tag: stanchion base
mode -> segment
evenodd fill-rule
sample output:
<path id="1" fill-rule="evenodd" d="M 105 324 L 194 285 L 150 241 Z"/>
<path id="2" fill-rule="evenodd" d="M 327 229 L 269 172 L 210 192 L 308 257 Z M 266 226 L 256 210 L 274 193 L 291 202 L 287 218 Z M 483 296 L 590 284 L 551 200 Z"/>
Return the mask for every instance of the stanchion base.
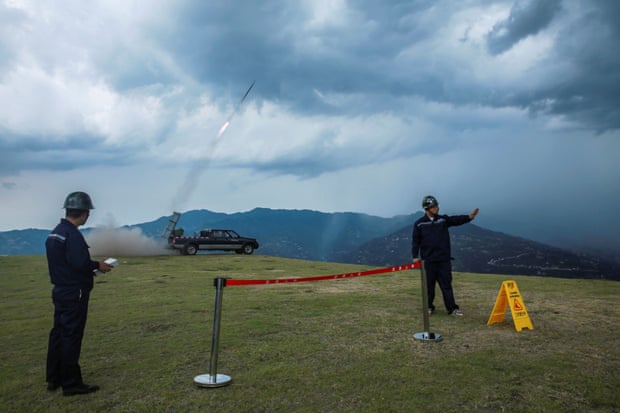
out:
<path id="1" fill-rule="evenodd" d="M 232 379 L 231 377 L 223 374 L 218 374 L 214 376 L 210 374 L 205 374 L 194 377 L 194 382 L 197 386 L 202 387 L 210 388 L 221 387 L 225 386 L 231 383 Z"/>
<path id="2" fill-rule="evenodd" d="M 440 334 L 429 332 L 422 332 L 420 333 L 414 333 L 413 336 L 416 339 L 422 341 L 433 342 L 437 342 L 442 340 L 442 336 Z"/>

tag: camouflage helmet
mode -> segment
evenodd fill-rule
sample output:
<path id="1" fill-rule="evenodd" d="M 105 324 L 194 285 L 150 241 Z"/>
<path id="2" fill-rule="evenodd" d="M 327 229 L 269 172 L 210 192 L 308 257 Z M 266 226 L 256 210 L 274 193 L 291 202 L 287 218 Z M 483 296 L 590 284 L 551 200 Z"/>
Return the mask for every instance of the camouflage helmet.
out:
<path id="1" fill-rule="evenodd" d="M 439 204 L 437 200 L 434 196 L 430 195 L 428 195 L 423 198 L 422 205 L 423 209 L 427 209 L 432 207 L 439 206 Z"/>
<path id="2" fill-rule="evenodd" d="M 89 210 L 94 209 L 90 196 L 87 193 L 78 191 L 79 192 L 73 192 L 68 195 L 65 200 L 63 208 L 68 209 Z"/>

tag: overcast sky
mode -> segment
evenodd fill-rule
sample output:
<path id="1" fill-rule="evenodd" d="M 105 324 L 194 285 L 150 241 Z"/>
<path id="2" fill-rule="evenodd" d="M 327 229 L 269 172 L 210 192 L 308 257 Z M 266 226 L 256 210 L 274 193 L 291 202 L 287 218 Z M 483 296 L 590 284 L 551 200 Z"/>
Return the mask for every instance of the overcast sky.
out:
<path id="1" fill-rule="evenodd" d="M 88 225 L 141 223 L 178 211 L 205 209 L 222 212 L 247 211 L 257 207 L 361 212 L 385 217 L 416 212 L 424 195 L 435 194 L 444 213 L 459 214 L 480 208 L 477 224 L 495 230 L 562 245 L 606 245 L 620 248 L 620 161 L 620 2 L 615 0 L 565 0 L 527 1 L 476 0 L 360 1 L 191 1 L 56 1 L 0 0 L 0 230 L 31 228 L 52 229 L 62 215 L 63 200 L 70 191 L 83 190 L 91 194 L 96 208 Z M 239 102 L 253 81 L 257 81 L 243 104 Z M 218 134 L 227 119 L 230 127 Z"/>

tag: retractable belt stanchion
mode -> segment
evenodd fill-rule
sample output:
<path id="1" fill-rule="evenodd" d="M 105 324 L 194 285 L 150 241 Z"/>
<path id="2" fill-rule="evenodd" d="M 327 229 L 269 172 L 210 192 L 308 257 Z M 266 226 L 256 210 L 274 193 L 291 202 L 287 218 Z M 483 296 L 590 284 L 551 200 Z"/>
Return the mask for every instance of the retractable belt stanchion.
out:
<path id="1" fill-rule="evenodd" d="M 232 379 L 231 377 L 223 374 L 217 374 L 217 365 L 219 346 L 219 336 L 223 290 L 226 285 L 226 278 L 217 278 L 213 281 L 216 288 L 215 307 L 214 314 L 213 331 L 209 374 L 205 374 L 194 377 L 194 383 L 201 387 L 213 388 L 214 387 L 222 387 L 231 383 Z"/>
<path id="2" fill-rule="evenodd" d="M 420 267 L 421 273 L 421 286 L 422 292 L 423 310 L 424 332 L 416 333 L 413 335 L 415 339 L 428 342 L 436 342 L 442 340 L 442 336 L 436 333 L 430 332 L 430 328 L 428 294 L 428 284 L 425 267 L 425 263 L 423 260 Z"/>
<path id="3" fill-rule="evenodd" d="M 223 387 L 231 383 L 232 378 L 226 375 L 217 373 L 217 364 L 219 348 L 219 338 L 223 291 L 224 287 L 231 286 L 268 285 L 275 284 L 292 283 L 333 280 L 366 276 L 389 273 L 417 268 L 419 264 L 408 263 L 408 264 L 356 272 L 322 276 L 269 279 L 256 280 L 246 279 L 239 280 L 223 278 L 217 278 L 213 281 L 216 289 L 212 344 L 211 350 L 210 369 L 209 373 L 194 377 L 194 382 L 197 386 L 209 388 Z M 427 341 L 431 335 L 436 342 L 438 336 L 441 340 L 441 337 L 433 333 L 422 333 Z M 423 292 L 425 299 L 425 313 L 428 305 L 426 295 L 426 287 L 423 287 Z M 424 285 L 426 285 L 426 279 L 422 262 L 422 277 Z M 428 316 L 426 313 L 425 327 L 428 332 Z"/>

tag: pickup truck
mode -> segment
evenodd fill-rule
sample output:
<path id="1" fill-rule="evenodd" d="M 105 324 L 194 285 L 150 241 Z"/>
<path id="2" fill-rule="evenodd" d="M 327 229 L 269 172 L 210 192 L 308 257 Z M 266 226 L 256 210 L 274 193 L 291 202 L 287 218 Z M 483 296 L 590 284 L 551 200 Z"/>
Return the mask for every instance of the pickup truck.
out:
<path id="1" fill-rule="evenodd" d="M 234 251 L 238 254 L 252 254 L 256 248 L 260 248 L 256 239 L 241 236 L 233 230 L 227 229 L 207 229 L 200 231 L 198 235 L 194 236 L 182 236 L 182 230 L 173 230 L 169 239 L 169 246 L 180 251 L 184 255 L 194 255 L 200 250 L 205 250 L 212 251 L 216 250 L 227 251 Z"/>

